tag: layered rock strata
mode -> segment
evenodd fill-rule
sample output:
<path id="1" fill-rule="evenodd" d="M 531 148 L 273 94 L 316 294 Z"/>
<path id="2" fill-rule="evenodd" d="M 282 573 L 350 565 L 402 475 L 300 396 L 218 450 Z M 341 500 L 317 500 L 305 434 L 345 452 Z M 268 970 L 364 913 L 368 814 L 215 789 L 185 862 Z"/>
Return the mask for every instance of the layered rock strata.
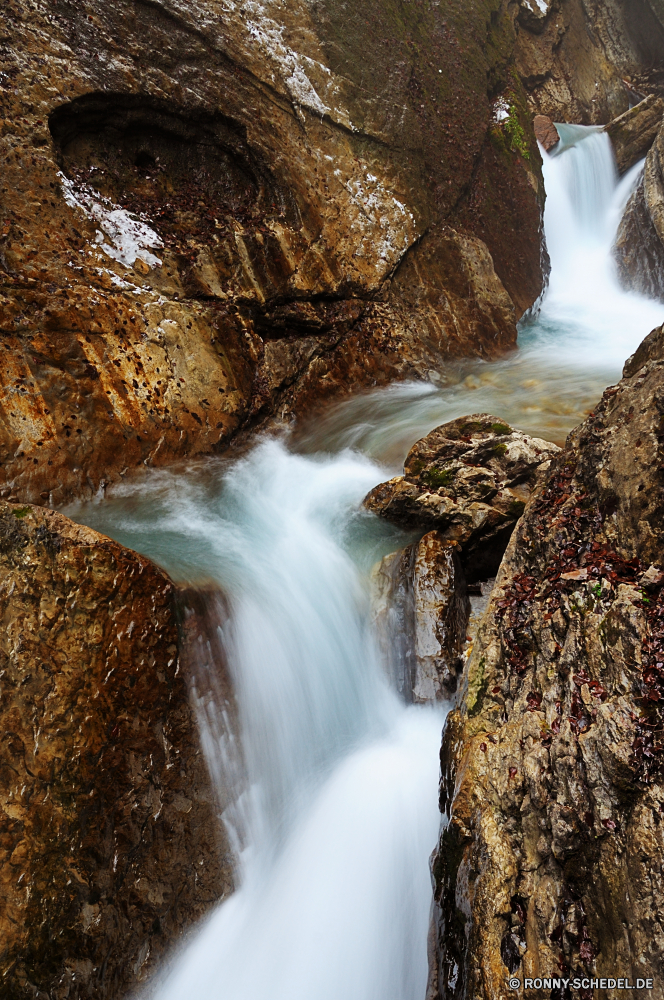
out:
<path id="1" fill-rule="evenodd" d="M 455 691 L 461 667 L 470 608 L 466 590 L 466 582 L 457 551 L 457 543 L 447 541 L 435 530 L 424 535 L 420 541 L 385 557 L 374 570 L 372 581 L 374 618 L 379 638 L 383 645 L 383 657 L 390 669 L 394 686 L 406 700 L 418 703 L 432 703 L 447 698 Z"/>
<path id="2" fill-rule="evenodd" d="M 192 596 L 181 602 L 171 581 L 146 559 L 50 510 L 0 502 L 0 940 L 0 992 L 5 1000 L 26 1000 L 33 997 L 114 1000 L 145 979 L 168 945 L 232 887 L 232 860 L 218 818 L 219 807 L 203 759 L 182 668 L 197 657 L 200 628 Z"/>
<path id="3" fill-rule="evenodd" d="M 430 997 L 506 997 L 508 979 L 609 977 L 654 978 L 651 996 L 662 997 L 664 964 L 662 858 L 664 854 L 662 710 L 664 691 L 664 511 L 661 473 L 664 413 L 664 330 L 652 333 L 626 367 L 622 382 L 606 390 L 594 413 L 570 436 L 563 452 L 554 459 L 543 489 L 530 501 L 511 541 L 464 676 L 463 698 L 448 722 L 442 750 L 441 808 L 448 819 L 433 865 L 436 904 L 435 943 Z M 551 996 L 586 996 L 585 991 L 559 986 Z M 534 998 L 542 992 L 520 986 L 515 995 Z M 602 986 L 593 993 L 602 998 L 613 994 Z"/>
<path id="4" fill-rule="evenodd" d="M 413 446 L 404 462 L 404 474 L 374 488 L 363 501 L 367 508 L 401 527 L 439 531 L 443 538 L 458 545 L 466 575 L 469 580 L 485 579 L 495 573 L 513 529 L 533 491 L 547 470 L 549 462 L 559 451 L 556 445 L 514 430 L 497 417 L 484 413 L 459 418 L 435 429 Z"/>
<path id="5" fill-rule="evenodd" d="M 640 160 L 644 158 L 653 144 L 662 125 L 664 117 L 664 99 L 651 95 L 608 124 L 604 129 L 611 138 L 615 153 L 617 166 L 620 174 L 624 173 Z"/>
<path id="6" fill-rule="evenodd" d="M 656 139 L 647 156 L 643 174 L 627 205 L 618 230 L 614 251 L 620 279 L 624 287 L 664 301 L 664 126 L 661 126 Z"/>

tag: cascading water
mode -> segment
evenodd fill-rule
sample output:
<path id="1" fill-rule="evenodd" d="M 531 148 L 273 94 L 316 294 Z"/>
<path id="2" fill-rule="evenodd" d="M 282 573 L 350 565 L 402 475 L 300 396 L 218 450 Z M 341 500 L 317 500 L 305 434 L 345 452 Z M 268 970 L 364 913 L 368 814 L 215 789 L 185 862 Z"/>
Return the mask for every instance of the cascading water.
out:
<path id="1" fill-rule="evenodd" d="M 297 433 L 294 446 L 305 452 L 355 447 L 398 470 L 410 445 L 434 427 L 465 413 L 486 411 L 497 414 L 523 430 L 562 444 L 569 430 L 581 422 L 608 385 L 618 380 L 625 360 L 649 331 L 664 322 L 664 305 L 634 293 L 627 293 L 619 286 L 611 252 L 621 213 L 644 165 L 638 163 L 619 183 L 608 135 L 592 127 L 560 125 L 562 151 L 553 157 L 543 153 L 546 192 L 545 233 L 551 260 L 550 283 L 536 318 L 523 320 L 519 333 L 519 349 L 498 362 L 467 362 L 454 365 L 440 375 L 440 386 L 406 383 L 365 394 L 331 408 L 321 420 Z"/>
<path id="2" fill-rule="evenodd" d="M 422 1000 L 427 980 L 426 946 L 431 890 L 428 860 L 438 832 L 437 787 L 442 710 L 403 705 L 389 688 L 370 629 L 367 592 L 361 580 L 375 560 L 407 539 L 358 510 L 362 498 L 384 473 L 366 458 L 345 453 L 322 461 L 295 455 L 275 441 L 264 443 L 229 471 L 218 460 L 198 465 L 204 476 L 158 473 L 148 482 L 116 491 L 113 500 L 97 506 L 96 526 L 155 558 L 179 580 L 217 580 L 230 596 L 230 623 L 224 627 L 223 640 L 238 700 L 245 785 L 241 803 L 227 815 L 240 850 L 240 890 L 219 908 L 168 971 L 156 994 L 159 1000 L 256 1000 L 264 996 L 285 1000 Z"/>
<path id="3" fill-rule="evenodd" d="M 221 782 L 234 769 L 242 774 L 243 789 L 225 816 L 238 847 L 241 887 L 212 914 L 153 986 L 158 1000 L 260 1000 L 424 1000 L 427 975 L 426 940 L 431 898 L 428 857 L 437 839 L 437 764 L 443 711 L 403 705 L 388 687 L 370 627 L 366 580 L 371 563 L 408 540 L 358 508 L 364 494 L 387 475 L 372 459 L 399 465 L 409 446 L 438 423 L 472 411 L 489 410 L 545 437 L 558 437 L 581 418 L 644 335 L 664 319 L 664 307 L 619 289 L 609 253 L 621 206 L 638 172 L 617 183 L 608 138 L 596 130 L 562 127 L 564 151 L 544 160 L 548 198 L 545 223 L 552 264 L 550 285 L 538 317 L 523 326 L 521 350 L 500 363 L 460 367 L 455 381 L 441 387 L 398 385 L 338 406 L 290 443 L 265 442 L 232 468 L 215 458 L 178 471 L 153 473 L 141 483 L 116 489 L 104 501 L 72 508 L 68 513 L 157 560 L 179 581 L 216 581 L 229 597 L 230 613 L 220 635 L 238 696 L 241 751 L 235 760 L 203 717 L 212 772 Z"/>

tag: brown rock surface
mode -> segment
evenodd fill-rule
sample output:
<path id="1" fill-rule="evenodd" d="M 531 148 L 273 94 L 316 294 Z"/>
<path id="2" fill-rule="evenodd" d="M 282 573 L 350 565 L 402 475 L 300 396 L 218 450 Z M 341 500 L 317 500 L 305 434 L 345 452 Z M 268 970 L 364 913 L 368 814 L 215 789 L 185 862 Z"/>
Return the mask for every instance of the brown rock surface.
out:
<path id="1" fill-rule="evenodd" d="M 365 506 L 387 520 L 406 528 L 436 529 L 448 540 L 460 544 L 465 572 L 469 580 L 489 577 L 497 567 L 516 523 L 533 491 L 541 480 L 550 460 L 559 450 L 556 445 L 514 430 L 497 417 L 487 414 L 473 414 L 441 425 L 413 446 L 404 462 L 404 474 L 376 487 L 364 500 Z"/>
<path id="2" fill-rule="evenodd" d="M 0 47 L 0 316 L 5 379 L 0 402 L 0 459 L 4 484 L 17 496 L 60 503 L 71 494 L 94 490 L 126 469 L 225 447 L 238 430 L 277 412 L 287 417 L 313 404 L 319 395 L 404 376 L 424 376 L 452 355 L 495 355 L 515 344 L 515 319 L 539 296 L 543 277 L 540 238 L 543 193 L 538 155 L 520 83 L 510 70 L 516 35 L 512 12 L 501 0 L 402 7 L 389 0 L 282 4 L 264 0 L 246 9 L 216 2 L 90 3 L 6 1 Z M 518 129 L 505 138 L 493 118 L 495 94 L 507 93 Z"/>
<path id="3" fill-rule="evenodd" d="M 533 125 L 536 137 L 538 141 L 547 152 L 555 146 L 561 139 L 554 123 L 548 116 L 540 115 L 536 115 L 533 121 Z"/>
<path id="4" fill-rule="evenodd" d="M 507 996 L 507 977 L 610 977 L 653 977 L 652 997 L 664 995 L 664 937 L 661 933 L 664 775 L 661 738 L 664 646 L 664 505 L 662 499 L 662 423 L 664 419 L 664 357 L 662 329 L 654 332 L 628 363 L 620 385 L 607 389 L 594 414 L 571 435 L 563 452 L 553 461 L 544 490 L 531 501 L 511 540 L 464 676 L 464 698 L 448 722 L 442 753 L 441 807 L 450 817 L 434 862 L 436 955 L 430 997 L 497 998 Z M 517 995 L 535 998 L 541 991 L 520 989 Z M 601 987 L 594 994 L 602 999 L 613 994 Z"/>
<path id="5" fill-rule="evenodd" d="M 614 254 L 617 263 L 620 280 L 625 287 L 664 301 L 664 126 L 662 126 L 647 157 L 643 174 L 627 205 L 617 233 Z"/>
<path id="6" fill-rule="evenodd" d="M 42 997 L 99 1000 L 118 997 L 145 978 L 168 944 L 220 897 L 232 890 L 232 870 L 189 703 L 180 655 L 192 659 L 179 637 L 176 591 L 169 579 L 146 559 L 52 511 L 0 502 L 0 892 L 0 995 L 8 1000 Z M 184 632 L 197 639 L 196 623 L 189 614 Z"/>
<path id="7" fill-rule="evenodd" d="M 385 557 L 373 570 L 373 608 L 379 636 L 384 645 L 384 659 L 390 666 L 396 688 L 407 699 L 419 703 L 431 703 L 448 697 L 454 692 L 461 667 L 469 610 L 465 579 L 455 544 L 447 541 L 437 532 L 428 533 L 418 542 Z"/>
<path id="8" fill-rule="evenodd" d="M 604 124 L 627 110 L 634 102 L 646 94 L 661 92 L 661 82 L 651 69 L 660 65 L 664 46 L 664 14 L 658 0 L 529 0 L 521 0 L 518 18 L 518 34 L 515 52 L 515 67 L 527 92 L 530 111 L 549 116 L 554 120 L 586 124 Z"/>
<path id="9" fill-rule="evenodd" d="M 634 107 L 609 123 L 605 128 L 612 141 L 619 173 L 623 174 L 647 154 L 661 128 L 664 117 L 664 99 L 651 95 Z"/>

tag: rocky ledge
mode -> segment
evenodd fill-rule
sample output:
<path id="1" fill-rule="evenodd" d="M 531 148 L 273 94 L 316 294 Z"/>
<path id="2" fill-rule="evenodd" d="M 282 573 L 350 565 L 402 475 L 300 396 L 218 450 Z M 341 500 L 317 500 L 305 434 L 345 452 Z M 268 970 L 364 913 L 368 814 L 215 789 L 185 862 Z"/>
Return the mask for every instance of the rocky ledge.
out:
<path id="1" fill-rule="evenodd" d="M 664 441 L 664 330 L 652 333 L 626 366 L 621 383 L 606 390 L 594 413 L 569 437 L 564 451 L 553 458 L 543 491 L 531 500 L 513 535 L 463 679 L 461 702 L 448 721 L 442 751 L 441 808 L 447 820 L 433 864 L 436 906 L 430 998 L 497 998 L 506 996 L 508 978 L 630 976 L 655 978 L 652 998 L 664 995 L 663 875 L 664 839 L 664 711 L 664 511 L 662 469 Z M 515 995 L 534 998 L 542 992 L 523 988 Z M 570 996 L 563 987 L 551 996 Z M 613 995 L 602 988 L 594 996 Z"/>
<path id="2" fill-rule="evenodd" d="M 443 538 L 458 545 L 467 579 L 472 582 L 495 574 L 512 532 L 528 501 L 559 449 L 556 445 L 514 430 L 497 416 L 481 413 L 459 418 L 436 428 L 412 447 L 404 462 L 404 474 L 374 488 L 364 500 L 365 507 L 401 527 L 439 531 Z"/>

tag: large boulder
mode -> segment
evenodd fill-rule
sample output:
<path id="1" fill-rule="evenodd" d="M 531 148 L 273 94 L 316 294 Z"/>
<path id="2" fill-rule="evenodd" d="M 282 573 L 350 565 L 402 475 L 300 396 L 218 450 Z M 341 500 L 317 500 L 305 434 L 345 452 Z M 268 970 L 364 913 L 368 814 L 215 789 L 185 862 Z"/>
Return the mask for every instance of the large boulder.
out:
<path id="1" fill-rule="evenodd" d="M 662 126 L 647 157 L 643 174 L 625 209 L 617 234 L 614 252 L 620 279 L 624 287 L 664 301 L 664 126 Z"/>
<path id="2" fill-rule="evenodd" d="M 515 525 L 552 459 L 560 451 L 556 445 L 514 430 L 498 417 L 483 413 L 459 418 L 436 428 L 412 447 L 404 462 L 404 474 L 374 488 L 363 501 L 368 509 L 402 527 L 439 531 L 444 539 L 458 544 L 466 575 L 470 581 L 491 576 L 496 570 Z"/>
<path id="3" fill-rule="evenodd" d="M 436 903 L 431 998 L 503 998 L 510 975 L 521 981 L 520 996 L 536 998 L 542 991 L 523 982 L 548 976 L 563 980 L 617 976 L 655 980 L 650 996 L 664 996 L 664 939 L 660 924 L 664 903 L 664 827 L 661 816 L 664 793 L 664 753 L 661 736 L 664 719 L 664 502 L 662 489 L 664 380 L 663 332 L 655 331 L 627 365 L 622 382 L 606 390 L 594 413 L 570 435 L 564 451 L 552 461 L 544 490 L 530 502 L 512 538 L 463 679 L 463 699 L 448 721 L 442 752 L 441 806 L 448 818 L 433 865 Z M 567 982 L 553 985 L 553 996 L 569 996 Z"/>
<path id="4" fill-rule="evenodd" d="M 261 3 L 221 7 L 213 0 L 142 4 L 93 0 L 84 7 L 59 0 L 31 10 L 7 0 L 0 46 L 0 317 L 5 378 L 0 425 L 0 462 L 8 496 L 59 503 L 72 494 L 92 492 L 136 466 L 224 448 L 235 434 L 277 414 L 286 420 L 331 394 L 404 376 L 423 378 L 455 356 L 493 357 L 516 344 L 516 320 L 540 295 L 547 263 L 541 254 L 542 180 L 539 156 L 520 82 L 510 70 L 516 36 L 513 12 L 500 0 L 485 0 L 471 7 L 399 6 L 390 1 Z M 508 126 L 493 119 L 498 94 L 512 108 Z"/>
<path id="5" fill-rule="evenodd" d="M 117 1000 L 146 978 L 167 947 L 233 887 L 232 858 L 217 815 L 222 805 L 208 777 L 184 674 L 193 671 L 202 616 L 200 601 L 187 596 L 188 614 L 171 581 L 146 559 L 50 510 L 0 502 L 0 936 L 0 995 L 8 1000 L 37 997 Z"/>
<path id="6" fill-rule="evenodd" d="M 650 95 L 635 106 L 610 122 L 604 129 L 610 136 L 615 153 L 616 163 L 620 174 L 627 172 L 631 167 L 646 156 L 659 132 L 664 118 L 664 99 L 655 95 Z"/>

